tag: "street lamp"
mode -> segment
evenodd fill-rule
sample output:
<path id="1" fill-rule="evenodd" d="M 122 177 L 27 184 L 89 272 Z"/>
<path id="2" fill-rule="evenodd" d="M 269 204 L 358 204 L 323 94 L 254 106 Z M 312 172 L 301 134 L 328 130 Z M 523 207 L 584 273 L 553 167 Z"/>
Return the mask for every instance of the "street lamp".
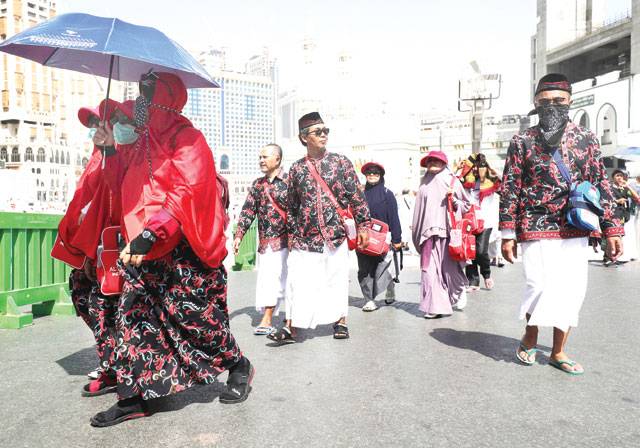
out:
<path id="1" fill-rule="evenodd" d="M 459 80 L 458 107 L 458 111 L 463 112 L 470 112 L 471 122 L 472 153 L 476 154 L 480 152 L 482 137 L 483 111 L 491 109 L 493 100 L 499 98 L 501 90 L 501 74 L 482 74 L 476 61 L 471 61 L 470 64 L 475 73 L 473 76 Z"/>

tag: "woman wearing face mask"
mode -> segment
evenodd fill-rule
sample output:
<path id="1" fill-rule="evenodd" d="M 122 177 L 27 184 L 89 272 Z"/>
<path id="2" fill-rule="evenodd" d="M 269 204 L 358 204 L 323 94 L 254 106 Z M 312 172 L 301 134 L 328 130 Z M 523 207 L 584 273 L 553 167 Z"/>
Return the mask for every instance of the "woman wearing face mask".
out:
<path id="1" fill-rule="evenodd" d="M 78 181 L 74 195 L 59 225 L 59 231 L 51 255 L 73 267 L 69 280 L 72 300 L 77 312 L 93 332 L 100 366 L 88 375 L 93 381 L 84 386 L 82 396 L 101 395 L 115 390 L 115 372 L 113 364 L 113 349 L 115 345 L 115 297 L 103 295 L 96 280 L 96 265 L 97 251 L 102 231 L 106 227 L 119 224 L 121 214 L 120 204 L 109 189 L 101 167 L 104 156 L 104 148 L 95 145 L 93 152 L 82 175 Z M 120 104 L 110 99 L 106 104 L 104 100 L 96 109 L 82 108 L 77 112 L 80 122 L 89 129 L 88 137 L 93 138 L 106 107 L 107 116 L 112 123 Z"/>
<path id="2" fill-rule="evenodd" d="M 498 205 L 499 199 L 496 193 L 500 185 L 500 181 L 495 171 L 491 169 L 484 154 L 476 154 L 469 158 L 473 162 L 467 173 L 462 172 L 463 185 L 475 205 L 479 207 L 477 217 L 484 221 L 484 230 L 476 236 L 476 256 L 471 265 L 467 265 L 465 270 L 469 283 L 469 290 L 479 290 L 481 274 L 484 280 L 485 288 L 489 290 L 493 288 L 494 282 L 491 276 L 491 261 L 489 255 L 489 244 L 493 229 L 498 223 Z"/>
<path id="3" fill-rule="evenodd" d="M 452 196 L 455 216 L 459 219 L 470 207 L 470 198 L 456 177 L 447 167 L 448 160 L 446 154 L 441 151 L 430 151 L 421 161 L 421 166 L 426 168 L 416 199 L 412 233 L 414 246 L 421 256 L 421 301 L 419 309 L 425 313 L 424 318 L 431 319 L 451 315 L 453 309 L 462 310 L 466 304 L 466 293 L 467 279 L 463 270 L 463 263 L 455 261 L 449 255 L 448 248 L 450 224 L 447 217 L 448 196 Z"/>
<path id="4" fill-rule="evenodd" d="M 394 194 L 384 186 L 384 166 L 375 162 L 369 162 L 362 166 L 361 171 L 366 176 L 366 183 L 364 187 L 364 194 L 372 217 L 388 224 L 391 235 L 391 242 L 395 250 L 401 250 L 402 245 L 401 238 L 401 226 L 399 221 L 397 204 Z M 386 303 L 391 305 L 395 300 L 395 284 L 389 271 L 394 258 L 391 250 L 384 256 L 374 256 L 366 255 L 356 252 L 358 261 L 358 278 L 362 292 L 366 302 L 362 309 L 364 311 L 374 311 L 378 309 L 375 299 L 378 294 L 386 290 Z"/>
<path id="5" fill-rule="evenodd" d="M 636 208 L 640 203 L 640 197 L 628 183 L 628 176 L 625 171 L 618 169 L 613 172 L 612 176 L 613 182 L 611 187 L 614 198 L 617 205 L 616 212 L 617 217 L 624 222 L 624 227 L 623 246 L 625 250 L 623 254 L 618 260 L 620 262 L 626 262 L 638 259 L 638 249 L 636 245 L 636 241 L 635 224 L 632 218 Z"/>
<path id="6" fill-rule="evenodd" d="M 224 228 L 226 224 L 224 205 L 217 185 L 212 153 L 203 135 L 180 113 L 187 100 L 187 91 L 179 77 L 168 73 L 149 73 L 140 80 L 140 96 L 136 99 L 134 117 L 137 140 L 128 146 L 123 142 L 133 138 L 127 129 L 102 127 L 96 134 L 95 140 L 106 145 L 112 144 L 116 133 L 123 144 L 117 146 L 117 157 L 107 159 L 110 184 L 121 197 L 123 234 L 127 243 L 120 255 L 120 267 L 126 283 L 118 307 L 116 360 L 118 364 L 118 402 L 109 409 L 94 416 L 91 420 L 93 426 L 108 426 L 148 415 L 146 401 L 182 391 L 198 383 L 211 384 L 220 373 L 229 370 L 227 389 L 218 397 L 221 403 L 237 403 L 245 400 L 250 392 L 254 368 L 240 350 L 229 328 L 226 300 L 226 272 L 222 262 L 226 255 Z"/>

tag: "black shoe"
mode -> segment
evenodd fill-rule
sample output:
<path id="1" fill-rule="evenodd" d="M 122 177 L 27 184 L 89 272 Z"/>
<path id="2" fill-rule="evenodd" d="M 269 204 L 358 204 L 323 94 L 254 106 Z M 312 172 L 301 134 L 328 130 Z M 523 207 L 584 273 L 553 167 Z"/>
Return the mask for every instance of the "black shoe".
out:
<path id="1" fill-rule="evenodd" d="M 149 415 L 145 401 L 141 397 L 138 396 L 119 401 L 106 411 L 97 414 L 91 418 L 90 422 L 93 427 L 106 427 L 115 425 L 123 422 L 129 420 L 145 417 Z"/>
<path id="2" fill-rule="evenodd" d="M 255 373 L 255 369 L 247 358 L 243 356 L 239 362 L 229 370 L 229 376 L 227 382 L 227 389 L 220 395 L 219 399 L 220 403 L 229 404 L 239 403 L 245 401 L 252 389 L 251 385 Z"/>

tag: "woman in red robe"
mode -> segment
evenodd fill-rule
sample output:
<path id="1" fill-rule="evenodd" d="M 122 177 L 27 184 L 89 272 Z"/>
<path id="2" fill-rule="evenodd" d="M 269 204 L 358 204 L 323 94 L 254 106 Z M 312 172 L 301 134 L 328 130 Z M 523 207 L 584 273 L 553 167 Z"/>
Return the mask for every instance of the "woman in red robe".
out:
<path id="1" fill-rule="evenodd" d="M 117 225 L 121 218 L 119 199 L 114 196 L 104 179 L 102 172 L 103 149 L 95 145 L 93 152 L 77 184 L 74 195 L 59 225 L 58 234 L 52 250 L 51 255 L 73 267 L 69 280 L 72 301 L 77 312 L 92 331 L 96 342 L 96 349 L 99 360 L 99 366 L 92 381 L 83 387 L 82 396 L 93 396 L 115 391 L 115 370 L 113 366 L 113 351 L 115 347 L 115 317 L 117 300 L 113 297 L 102 294 L 100 286 L 96 280 L 96 263 L 98 247 L 102 231 L 105 227 Z M 78 110 L 78 118 L 84 126 L 91 129 L 90 136 L 94 133 L 105 112 L 110 121 L 116 120 L 117 112 L 121 105 L 115 100 L 103 101 L 96 109 L 82 108 Z"/>
<path id="2" fill-rule="evenodd" d="M 180 78 L 168 73 L 150 73 L 142 78 L 135 108 L 135 125 L 139 138 L 135 144 L 117 148 L 117 155 L 107 158 L 106 166 L 110 184 L 122 200 L 122 230 L 127 244 L 120 256 L 120 270 L 125 279 L 124 290 L 119 302 L 117 328 L 118 402 L 105 412 L 99 413 L 90 420 L 93 426 L 107 426 L 148 415 L 147 400 L 182 391 L 197 383 L 212 383 L 221 372 L 229 369 L 228 388 L 219 396 L 222 403 L 236 403 L 247 399 L 254 371 L 253 366 L 240 350 L 229 328 L 226 300 L 226 271 L 222 263 L 226 255 L 224 231 L 225 211 L 217 185 L 213 155 L 203 135 L 180 113 L 187 100 L 187 92 Z M 113 144 L 112 135 L 108 128 L 100 128 L 93 141 L 102 145 Z"/>

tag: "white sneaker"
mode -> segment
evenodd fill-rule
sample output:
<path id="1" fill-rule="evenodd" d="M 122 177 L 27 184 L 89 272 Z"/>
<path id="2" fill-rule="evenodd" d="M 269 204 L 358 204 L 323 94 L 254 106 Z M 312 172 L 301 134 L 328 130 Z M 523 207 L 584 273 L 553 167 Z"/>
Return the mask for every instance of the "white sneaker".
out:
<path id="1" fill-rule="evenodd" d="M 467 295 L 466 291 L 463 291 L 455 305 L 454 304 L 452 308 L 457 311 L 461 311 L 466 307 L 467 303 Z"/>
<path id="2" fill-rule="evenodd" d="M 368 312 L 374 311 L 378 309 L 378 307 L 374 301 L 373 300 L 369 300 L 362 308 L 363 311 Z"/>
<path id="3" fill-rule="evenodd" d="M 443 316 L 442 314 L 428 313 L 427 312 L 424 316 L 425 319 L 435 319 L 439 318 Z"/>

